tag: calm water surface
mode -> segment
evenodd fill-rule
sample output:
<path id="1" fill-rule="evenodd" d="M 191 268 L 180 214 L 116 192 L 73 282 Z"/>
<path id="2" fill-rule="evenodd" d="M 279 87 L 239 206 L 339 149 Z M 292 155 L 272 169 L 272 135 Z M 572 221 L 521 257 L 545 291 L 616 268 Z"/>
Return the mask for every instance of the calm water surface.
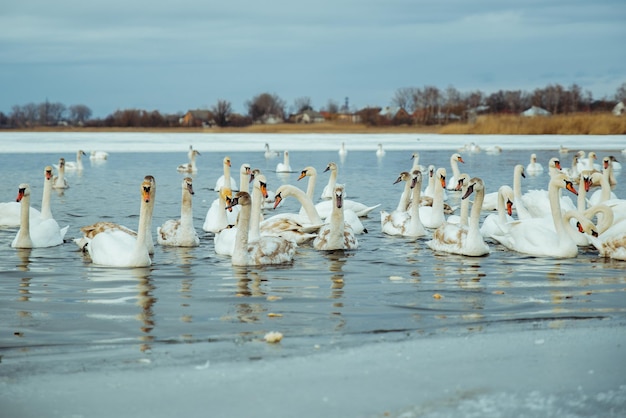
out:
<path id="1" fill-rule="evenodd" d="M 593 248 L 581 249 L 578 258 L 561 260 L 524 257 L 492 243 L 490 256 L 478 258 L 436 254 L 425 245 L 427 238 L 417 240 L 384 236 L 380 231 L 380 217 L 377 209 L 363 222 L 370 233 L 359 236 L 361 247 L 353 252 L 319 252 L 306 245 L 300 247 L 292 265 L 234 269 L 227 257 L 215 255 L 212 235 L 201 230 L 206 212 L 217 194 L 211 190 L 221 171 L 222 152 L 204 152 L 198 158 L 199 171 L 194 177 L 194 220 L 202 241 L 200 247 L 187 249 L 156 247 L 152 267 L 137 269 L 114 269 L 91 265 L 70 240 L 80 235 L 79 227 L 101 220 L 114 221 L 136 229 L 139 205 L 138 186 L 146 174 L 154 175 L 158 185 L 152 232 L 167 219 L 179 217 L 181 176 L 175 166 L 186 161 L 186 143 L 179 152 L 112 153 L 108 162 L 94 165 L 87 159 L 83 173 L 66 175 L 71 187 L 63 193 L 52 192 L 52 212 L 61 226 L 70 225 L 64 246 L 20 251 L 9 247 L 17 229 L 0 230 L 0 349 L 2 374 L 11 374 L 58 356 L 78 360 L 56 364 L 46 363 L 46 368 L 84 367 L 87 359 L 93 358 L 93 366 L 118 358 L 124 365 L 149 359 L 168 363 L 249 359 L 300 354 L 384 340 L 423 338 L 444 333 L 460 334 L 503 330 L 576 326 L 581 321 L 606 326 L 623 326 L 626 318 L 626 263 L 602 259 Z M 336 151 L 291 151 L 291 167 L 297 171 L 310 164 L 318 169 L 318 194 L 329 177 L 323 170 L 329 161 L 339 162 L 339 181 L 345 183 L 349 198 L 390 211 L 396 207 L 402 186 L 392 184 L 401 171 L 410 169 L 412 150 L 392 150 L 379 160 L 372 151 L 351 151 L 342 163 Z M 32 206 L 40 207 L 43 166 L 57 162 L 60 156 L 73 161 L 74 155 L 53 153 L 0 155 L 0 202 L 15 200 L 18 183 L 29 182 L 33 190 Z M 518 163 L 527 164 L 531 150 L 515 150 L 496 155 L 463 153 L 462 171 L 484 179 L 489 193 L 505 183 L 512 186 L 513 166 Z M 233 177 L 237 178 L 238 168 L 244 161 L 264 170 L 271 190 L 286 182 L 305 188 L 297 173 L 279 175 L 273 171 L 279 159 L 265 160 L 260 143 L 257 151 L 229 153 L 233 162 Z M 421 163 L 449 167 L 450 150 L 421 151 Z M 547 188 L 547 169 L 542 176 L 523 179 L 523 190 Z M 285 337 L 281 344 L 273 347 L 261 341 L 268 331 L 281 331 Z M 559 155 L 556 149 L 536 151 L 546 170 L 549 158 Z M 624 173 L 619 172 L 616 195 L 626 197 Z M 290 197 L 278 211 L 296 211 L 299 203 Z M 619 150 L 597 150 L 599 157 L 612 154 L 623 160 Z M 561 157 L 564 166 L 570 167 L 572 153 Z M 451 193 L 449 203 L 458 206 L 458 197 Z"/>

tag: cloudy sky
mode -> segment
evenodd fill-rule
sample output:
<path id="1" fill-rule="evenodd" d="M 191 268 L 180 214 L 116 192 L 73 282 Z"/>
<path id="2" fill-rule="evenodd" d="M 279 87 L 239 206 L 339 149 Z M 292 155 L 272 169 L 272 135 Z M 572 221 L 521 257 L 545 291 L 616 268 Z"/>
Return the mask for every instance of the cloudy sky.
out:
<path id="1" fill-rule="evenodd" d="M 433 86 L 443 89 L 451 85 L 463 92 L 480 90 L 488 94 L 502 89 L 531 91 L 555 83 L 567 87 L 575 83 L 598 98 L 612 98 L 619 86 L 626 81 L 626 2 L 622 0 L 432 0 L 318 0 L 313 2 L 238 0 L 180 0 L 168 3 L 151 0 L 24 0 L 5 2 L 0 11 L 0 111 L 10 113 L 12 106 L 48 101 L 90 106 L 95 117 L 104 117 L 118 109 L 135 108 L 173 113 L 195 108 L 210 108 L 220 99 L 231 101 L 234 111 L 245 113 L 245 102 L 264 92 L 279 95 L 290 108 L 296 98 L 309 97 L 315 108 L 322 108 L 331 100 L 341 104 L 347 96 L 351 107 L 358 108 L 368 105 L 388 106 L 398 88 Z"/>

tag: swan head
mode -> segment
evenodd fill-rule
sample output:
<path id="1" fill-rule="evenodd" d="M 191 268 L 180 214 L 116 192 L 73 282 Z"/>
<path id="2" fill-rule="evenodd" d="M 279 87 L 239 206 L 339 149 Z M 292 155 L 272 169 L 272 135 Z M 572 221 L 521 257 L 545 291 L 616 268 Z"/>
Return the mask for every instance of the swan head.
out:
<path id="1" fill-rule="evenodd" d="M 429 173 L 429 177 L 433 177 L 435 173 L 435 166 L 433 165 L 429 165 L 428 169 Z"/>
<path id="2" fill-rule="evenodd" d="M 407 181 L 411 180 L 411 175 L 409 172 L 403 171 L 405 172 L 401 172 L 399 176 L 393 183 L 394 184 L 396 184 L 402 181 Z"/>
<path id="3" fill-rule="evenodd" d="M 477 177 L 476 177 L 469 179 L 468 187 L 466 192 L 462 197 L 462 199 L 466 199 L 468 197 L 474 192 L 476 192 L 480 190 L 484 190 L 484 184 L 483 180 Z"/>
<path id="4" fill-rule="evenodd" d="M 510 186 L 506 185 L 504 185 L 499 188 L 499 193 L 502 197 L 505 203 L 507 214 L 512 217 L 512 210 L 514 198 L 514 193 Z"/>
<path id="5" fill-rule="evenodd" d="M 412 152 L 411 160 L 415 160 L 417 163 L 419 160 L 420 156 L 418 152 L 414 152 L 413 154 Z"/>
<path id="6" fill-rule="evenodd" d="M 568 176 L 563 173 L 558 173 L 550 180 L 550 186 L 554 185 L 554 186 L 565 189 L 571 192 L 575 195 L 579 195 L 578 194 L 573 185 L 572 181 L 569 180 Z"/>
<path id="7" fill-rule="evenodd" d="M 420 170 L 413 170 L 412 174 L 411 189 L 412 189 L 417 185 L 422 183 L 422 175 Z"/>
<path id="8" fill-rule="evenodd" d="M 457 184 L 455 188 L 455 191 L 460 191 L 462 190 L 464 185 L 468 185 L 469 183 L 470 178 L 469 174 L 465 173 L 462 173 L 459 177 Z"/>
<path id="9" fill-rule="evenodd" d="M 593 152 L 589 152 L 588 157 L 591 160 L 596 160 L 597 158 L 597 157 L 596 153 L 592 151 Z"/>
<path id="10" fill-rule="evenodd" d="M 554 168 L 560 170 L 562 170 L 560 159 L 554 157 L 549 160 L 549 166 L 550 168 Z"/>
<path id="11" fill-rule="evenodd" d="M 579 157 L 580 158 L 584 158 L 586 153 L 585 152 L 584 150 L 581 150 L 577 152 L 577 154 Z"/>
<path id="12" fill-rule="evenodd" d="M 255 177 L 254 183 L 254 187 L 259 189 L 264 199 L 268 199 L 267 185 L 265 176 L 261 174 L 259 174 L 259 175 Z"/>
<path id="13" fill-rule="evenodd" d="M 155 180 L 153 176 L 149 175 L 144 177 L 144 179 L 141 185 L 142 200 L 148 204 L 153 197 L 155 190 Z"/>
<path id="14" fill-rule="evenodd" d="M 85 155 L 85 156 L 87 155 L 84 150 L 78 150 L 77 152 L 77 156 Z"/>
<path id="15" fill-rule="evenodd" d="M 202 155 L 201 154 L 198 150 L 193 149 L 195 150 L 191 150 L 191 154 L 193 158 L 194 157 L 198 155 Z"/>
<path id="16" fill-rule="evenodd" d="M 537 159 L 536 153 L 535 155 L 534 153 L 532 154 L 531 155 L 530 159 L 532 163 L 536 163 Z"/>
<path id="17" fill-rule="evenodd" d="M 462 157 L 459 153 L 455 153 L 451 156 L 451 160 L 453 161 L 462 162 L 460 163 L 465 163 L 465 162 Z"/>
<path id="18" fill-rule="evenodd" d="M 335 162 L 330 162 L 325 169 L 324 172 L 331 171 L 337 171 L 337 166 Z"/>
<path id="19" fill-rule="evenodd" d="M 307 176 L 313 176 L 317 174 L 317 172 L 315 168 L 311 166 L 306 166 L 301 172 L 297 180 L 301 180 L 303 178 Z"/>
<path id="20" fill-rule="evenodd" d="M 21 202 L 24 197 L 29 196 L 30 196 L 30 188 L 28 184 L 24 183 L 23 183 L 18 186 L 18 194 L 16 200 L 16 202 Z"/>
<path id="21" fill-rule="evenodd" d="M 50 166 L 46 166 L 44 169 L 44 175 L 46 180 L 51 180 L 53 176 L 53 168 Z"/>
<path id="22" fill-rule="evenodd" d="M 232 167 L 231 166 L 231 160 L 229 156 L 225 156 L 227 157 L 224 157 L 223 162 L 224 166 Z"/>
<path id="23" fill-rule="evenodd" d="M 611 163 L 612 162 L 610 157 L 604 157 L 603 160 L 603 169 L 608 169 L 610 167 Z"/>
<path id="24" fill-rule="evenodd" d="M 237 205 L 245 206 L 249 206 L 251 203 L 251 198 L 248 192 L 238 192 L 235 196 L 230 202 L 226 209 L 231 211 L 233 207 Z"/>
<path id="25" fill-rule="evenodd" d="M 335 204 L 337 208 L 342 208 L 343 206 L 344 186 L 342 185 L 336 185 L 334 189 L 334 193 L 333 197 Z"/>
<path id="26" fill-rule="evenodd" d="M 62 156 L 59 160 L 59 168 L 64 167 L 65 165 L 65 160 Z"/>
<path id="27" fill-rule="evenodd" d="M 182 189 L 187 191 L 190 193 L 188 194 L 194 195 L 193 184 L 192 186 L 193 181 L 192 178 L 188 177 L 185 177 L 183 180 L 182 185 Z"/>
<path id="28" fill-rule="evenodd" d="M 446 186 L 446 180 L 447 172 L 445 168 L 444 167 L 440 167 L 442 168 L 437 169 L 436 174 L 436 179 L 438 179 L 441 185 L 445 190 Z"/>

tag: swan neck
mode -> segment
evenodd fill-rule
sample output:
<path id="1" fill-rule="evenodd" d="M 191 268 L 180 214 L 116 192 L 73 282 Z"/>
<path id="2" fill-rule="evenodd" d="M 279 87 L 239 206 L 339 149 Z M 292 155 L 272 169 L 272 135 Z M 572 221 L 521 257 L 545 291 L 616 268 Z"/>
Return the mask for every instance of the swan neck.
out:
<path id="1" fill-rule="evenodd" d="M 44 186 L 43 190 L 41 210 L 40 215 L 42 220 L 51 219 L 53 218 L 51 211 L 50 203 L 52 186 L 52 178 L 44 180 Z"/>
<path id="2" fill-rule="evenodd" d="M 309 175 L 309 179 L 307 187 L 306 195 L 312 200 L 314 197 L 316 183 L 316 179 L 317 175 L 315 174 L 311 174 L 313 175 Z"/>
<path id="3" fill-rule="evenodd" d="M 235 237 L 234 249 L 232 257 L 233 264 L 248 264 L 241 262 L 245 260 L 247 252 L 249 228 L 250 224 L 251 205 L 242 205 L 239 215 L 237 230 Z"/>
<path id="4" fill-rule="evenodd" d="M 183 190 L 182 194 L 181 215 L 181 225 L 186 226 L 192 223 L 193 214 L 192 213 L 192 196 L 187 190 Z"/>
<path id="5" fill-rule="evenodd" d="M 253 187 L 250 219 L 249 222 L 249 233 L 248 240 L 254 240 L 260 238 L 260 232 L 261 212 L 263 197 L 261 191 L 257 187 Z"/>
<path id="6" fill-rule="evenodd" d="M 405 184 L 404 189 L 397 207 L 397 210 L 403 212 L 407 210 L 411 197 L 412 194 L 409 181 L 406 181 Z"/>
<path id="7" fill-rule="evenodd" d="M 323 222 L 320 217 L 313 203 L 311 198 L 306 194 L 296 187 L 292 187 L 294 188 L 289 188 L 289 193 L 295 197 L 300 203 L 311 223 L 316 224 L 322 224 Z M 335 206 L 337 206 L 333 204 L 333 211 Z"/>
<path id="8" fill-rule="evenodd" d="M 146 247 L 147 243 L 147 236 L 151 223 L 151 218 L 152 214 L 151 207 L 153 205 L 153 201 L 152 197 L 148 203 L 142 199 L 140 209 L 139 223 L 137 233 L 137 242 L 136 244 L 137 248 Z"/>

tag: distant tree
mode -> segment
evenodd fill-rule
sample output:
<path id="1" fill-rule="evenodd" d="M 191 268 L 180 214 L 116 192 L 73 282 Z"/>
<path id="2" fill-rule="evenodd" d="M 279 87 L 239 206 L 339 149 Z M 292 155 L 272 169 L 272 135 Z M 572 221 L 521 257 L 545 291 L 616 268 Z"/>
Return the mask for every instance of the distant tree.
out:
<path id="1" fill-rule="evenodd" d="M 66 106 L 63 104 L 58 102 L 54 103 L 49 102 L 46 98 L 46 101 L 38 105 L 38 121 L 40 125 L 49 125 L 47 126 L 56 125 L 61 121 L 62 121 L 66 112 Z"/>
<path id="2" fill-rule="evenodd" d="M 313 110 L 311 98 L 309 97 L 299 97 L 294 100 L 294 105 L 295 113 L 300 113 L 309 110 Z"/>
<path id="3" fill-rule="evenodd" d="M 73 105 L 69 107 L 69 117 L 70 121 L 74 124 L 83 124 L 92 117 L 92 113 L 91 109 L 85 105 L 79 104 L 77 105 Z"/>
<path id="4" fill-rule="evenodd" d="M 623 82 L 617 89 L 614 97 L 617 102 L 621 101 L 625 103 L 626 105 L 626 82 Z"/>
<path id="5" fill-rule="evenodd" d="M 224 127 L 229 125 L 229 121 L 232 114 L 232 106 L 230 102 L 225 100 L 220 99 L 215 106 L 211 107 L 211 112 L 213 113 L 214 119 L 217 125 L 217 126 Z"/>
<path id="6" fill-rule="evenodd" d="M 329 99 L 326 106 L 325 111 L 332 114 L 337 114 L 339 111 L 339 104 L 331 99 Z"/>
<path id="7" fill-rule="evenodd" d="M 269 116 L 273 116 L 284 119 L 285 115 L 285 103 L 279 96 L 267 93 L 263 93 L 246 102 L 246 106 L 248 110 L 248 116 L 255 122 Z"/>
<path id="8" fill-rule="evenodd" d="M 405 109 L 409 113 L 413 113 L 416 108 L 416 104 L 414 99 L 416 94 L 416 89 L 411 87 L 406 87 L 404 88 L 397 89 L 391 101 L 392 105 Z"/>
<path id="9" fill-rule="evenodd" d="M 0 112 L 0 127 L 4 127 L 9 126 L 9 117 L 2 112 Z"/>

